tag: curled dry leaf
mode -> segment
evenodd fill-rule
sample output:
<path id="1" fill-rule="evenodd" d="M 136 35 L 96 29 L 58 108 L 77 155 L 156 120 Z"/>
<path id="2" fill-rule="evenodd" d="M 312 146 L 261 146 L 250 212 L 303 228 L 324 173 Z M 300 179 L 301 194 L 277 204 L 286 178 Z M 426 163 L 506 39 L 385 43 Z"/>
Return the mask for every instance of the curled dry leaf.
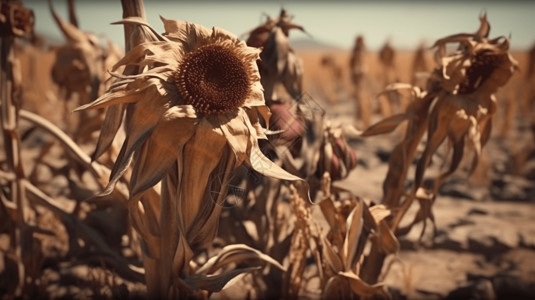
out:
<path id="1" fill-rule="evenodd" d="M 253 271 L 258 270 L 267 263 L 272 265 L 284 271 L 285 269 L 281 264 L 269 256 L 255 249 L 243 244 L 233 244 L 225 247 L 215 256 L 211 258 L 199 268 L 196 270 L 195 274 L 186 277 L 183 281 L 194 289 L 201 289 L 213 292 L 221 291 L 232 279 L 241 274 Z M 241 268 L 232 268 L 235 266 L 244 263 L 255 266 Z"/>
<path id="2" fill-rule="evenodd" d="M 203 266 L 196 270 L 196 274 L 208 274 L 216 272 L 217 270 L 233 263 L 238 264 L 245 261 L 251 260 L 259 262 L 269 263 L 283 271 L 286 269 L 281 264 L 269 256 L 260 251 L 243 244 L 234 244 L 226 246 L 215 256 L 210 258 Z"/>
<path id="3" fill-rule="evenodd" d="M 368 284 L 352 272 L 340 272 L 339 275 L 344 278 L 348 280 L 352 291 L 358 295 L 363 296 L 370 296 L 379 293 L 383 292 L 384 284 L 376 284 L 372 285 Z"/>
<path id="4" fill-rule="evenodd" d="M 248 268 L 239 268 L 225 271 L 220 274 L 212 275 L 207 275 L 201 274 L 188 277 L 183 280 L 191 289 L 196 290 L 205 290 L 211 292 L 219 292 L 226 287 L 231 285 L 233 280 L 238 276 L 243 274 L 261 269 L 261 267 L 250 267 Z"/>

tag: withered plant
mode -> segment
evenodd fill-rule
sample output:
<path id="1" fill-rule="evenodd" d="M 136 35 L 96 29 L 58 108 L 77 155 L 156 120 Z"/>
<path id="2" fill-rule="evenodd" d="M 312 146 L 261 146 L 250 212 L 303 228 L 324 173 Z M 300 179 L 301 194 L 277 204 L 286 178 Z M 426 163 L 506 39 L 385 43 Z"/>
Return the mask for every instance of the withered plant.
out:
<path id="1" fill-rule="evenodd" d="M 406 112 L 394 115 L 379 122 L 363 132 L 362 136 L 370 136 L 392 132 L 403 121 L 408 121 L 405 137 L 393 150 L 389 162 L 389 169 L 383 184 L 383 194 L 382 203 L 394 216 L 388 223 L 388 228 L 398 236 L 408 233 L 414 224 L 423 222 L 422 236 L 429 218 L 435 229 L 432 205 L 436 199 L 439 188 L 449 176 L 457 170 L 465 156 L 465 147 L 472 149 L 472 160 L 468 172 L 472 172 L 477 164 L 483 147 L 491 135 L 492 116 L 496 113 L 496 91 L 506 84 L 515 71 L 517 63 L 509 52 L 509 40 L 503 36 L 491 39 L 488 36 L 490 27 L 484 14 L 480 19 L 482 24 L 477 32 L 456 34 L 437 40 L 433 46 L 436 50 L 435 57 L 437 66 L 429 79 L 425 90 L 405 84 L 392 84 L 386 90 L 410 89 L 414 97 Z M 363 279 L 370 283 L 376 283 L 386 254 L 372 246 L 371 254 L 365 262 L 361 270 Z M 433 156 L 446 141 L 451 154 L 449 165 L 436 176 L 426 179 L 425 172 L 430 166 Z M 400 223 L 408 210 L 415 201 L 421 205 L 413 220 L 404 227 L 400 227 Z M 405 188 L 409 169 L 414 159 L 417 159 L 413 183 L 409 190 Z M 417 147 L 423 140 L 426 146 L 418 158 Z"/>
<path id="2" fill-rule="evenodd" d="M 96 162 L 92 163 L 90 158 L 58 125 L 35 113 L 24 109 L 27 104 L 26 91 L 21 89 L 22 76 L 20 66 L 21 59 L 13 49 L 18 40 L 30 38 L 33 33 L 34 13 L 17 1 L 2 1 L 0 13 L 2 42 L 2 88 L 1 118 L 3 133 L 2 143 L 0 183 L 1 238 L 2 242 L 0 258 L 2 263 L 0 290 L 3 296 L 9 298 L 61 297 L 63 292 L 57 286 L 61 276 L 69 276 L 75 267 L 84 264 L 96 266 L 94 271 L 113 270 L 114 278 L 121 278 L 121 282 L 143 282 L 143 275 L 136 267 L 136 258 L 122 251 L 132 245 L 121 239 L 127 235 L 127 226 L 121 198 L 125 196 L 118 191 L 98 204 L 80 201 L 86 198 L 104 182 L 103 178 L 111 173 L 106 167 Z M 37 149 L 37 154 L 30 154 Z"/>
<path id="3" fill-rule="evenodd" d="M 304 297 L 314 299 L 366 299 L 366 297 L 388 297 L 388 289 L 381 283 L 369 284 L 361 278 L 361 269 L 366 257 L 370 255 L 368 248 L 372 245 L 385 254 L 395 254 L 399 249 L 399 243 L 389 227 L 387 221 L 392 213 L 382 205 L 368 206 L 365 201 L 346 190 L 334 187 L 328 172 L 325 172 L 322 179 L 322 195 L 317 206 L 312 206 L 297 193 L 295 189 L 291 188 L 291 207 L 294 214 L 293 222 L 294 226 L 291 237 L 291 246 L 287 256 L 288 270 L 284 280 L 284 289 L 283 298 L 288 299 L 294 299 L 298 297 Z"/>
<path id="4" fill-rule="evenodd" d="M 321 57 L 320 65 L 326 71 L 331 82 L 326 82 L 322 88 L 324 92 L 325 96 L 330 104 L 335 105 L 340 102 L 340 98 L 342 97 L 342 92 L 344 91 L 343 70 L 341 66 L 337 62 L 333 55 L 326 54 Z"/>
<path id="5" fill-rule="evenodd" d="M 417 47 L 414 53 L 412 64 L 411 75 L 411 84 L 420 88 L 421 89 L 425 88 L 427 80 L 429 76 L 429 70 L 427 58 L 427 48 L 423 42 Z"/>
<path id="6" fill-rule="evenodd" d="M 11 278 L 2 275 L 2 280 L 10 283 L 2 287 L 4 294 L 13 297 L 22 295 L 26 282 L 31 286 L 34 282 L 36 274 L 35 267 L 39 265 L 39 258 L 33 255 L 39 243 L 33 236 L 34 227 L 31 226 L 34 216 L 28 208 L 28 201 L 26 197 L 26 189 L 24 185 L 25 176 L 21 154 L 21 139 L 19 131 L 19 112 L 21 104 L 21 91 L 22 79 L 20 67 L 14 53 L 14 46 L 17 38 L 28 37 L 33 30 L 34 20 L 34 13 L 19 2 L 13 2 L 1 1 L 0 6 L 0 61 L 1 121 L 3 153 L 0 172 L 0 218 L 3 220 L 1 230 L 5 240 L 0 258 L 5 269 L 11 271 Z"/>
<path id="7" fill-rule="evenodd" d="M 91 141 L 91 134 L 98 130 L 104 115 L 101 111 L 85 112 L 79 114 L 78 124 L 72 125 L 73 118 L 70 113 L 74 107 L 86 104 L 94 100 L 107 89 L 106 79 L 110 76 L 107 72 L 123 55 L 123 51 L 116 45 L 109 40 L 103 40 L 91 32 L 86 32 L 78 28 L 74 8 L 74 2 L 70 2 L 69 18 L 71 22 L 66 21 L 57 14 L 52 5 L 53 1 L 49 0 L 50 11 L 65 40 L 65 44 L 57 47 L 55 51 L 55 61 L 51 71 L 51 78 L 59 87 L 59 98 L 64 103 L 65 129 L 80 143 Z"/>
<path id="8" fill-rule="evenodd" d="M 128 205 L 132 224 L 143 239 L 145 273 L 149 296 L 168 298 L 187 296 L 201 297 L 207 292 L 220 291 L 228 281 L 241 273 L 251 271 L 253 267 L 228 269 L 230 265 L 241 261 L 254 259 L 281 267 L 278 263 L 254 249 L 244 245 L 228 245 L 203 265 L 195 264 L 195 257 L 210 249 L 218 227 L 219 218 L 232 172 L 244 163 L 261 174 L 285 180 L 298 181 L 302 179 L 286 172 L 262 154 L 257 140 L 265 137 L 265 130 L 260 125 L 260 119 L 269 122 L 269 110 L 265 105 L 257 64 L 260 50 L 249 47 L 229 32 L 215 27 L 211 30 L 197 24 L 162 18 L 166 33 L 159 35 L 141 18 L 130 17 L 118 23 L 125 24 L 136 24 L 145 28 L 151 33 L 151 38 L 131 49 L 112 69 L 112 75 L 116 78 L 109 90 L 96 100 L 76 110 L 98 109 L 121 104 L 132 104 L 127 109 L 126 138 L 111 174 L 109 184 L 102 194 L 109 193 L 128 167 L 132 165 Z M 125 75 L 113 72 L 121 66 L 138 68 L 139 74 Z M 110 136 L 116 133 L 103 128 L 101 135 Z M 152 198 L 154 191 L 159 195 Z"/>
<path id="9" fill-rule="evenodd" d="M 366 128 L 371 125 L 371 118 L 373 111 L 372 106 L 366 85 L 369 78 L 368 61 L 368 51 L 366 45 L 364 35 L 358 35 L 355 40 L 350 56 L 349 67 L 351 82 L 353 86 L 353 96 L 356 102 L 356 118 L 361 121 L 364 128 Z"/>
<path id="10" fill-rule="evenodd" d="M 336 181 L 345 178 L 356 165 L 356 155 L 345 139 L 342 128 L 334 125 L 323 117 L 323 109 L 312 99 L 301 91 L 300 61 L 291 48 L 286 31 L 291 28 L 303 28 L 290 22 L 285 10 L 281 10 L 279 18 L 268 18 L 266 23 L 251 31 L 247 42 L 257 45 L 263 46 L 259 65 L 262 82 L 269 86 L 263 92 L 273 114 L 268 140 L 263 143 L 262 148 L 272 160 L 291 173 L 305 179 L 310 187 L 310 197 L 313 201 L 319 197 L 320 180 L 325 172 L 330 172 Z M 320 259 L 317 255 L 321 240 L 311 241 L 311 234 L 319 238 L 314 228 L 307 228 L 308 224 L 316 224 L 310 221 L 310 200 L 302 194 L 297 195 L 293 186 L 288 187 L 267 178 L 260 178 L 249 170 L 241 170 L 245 172 L 234 179 L 243 179 L 234 182 L 241 200 L 232 204 L 224 214 L 220 238 L 227 242 L 242 240 L 269 255 L 278 261 L 288 270 L 284 273 L 274 267 L 264 276 L 250 283 L 250 287 L 258 295 L 268 298 L 285 298 L 292 299 L 300 295 L 308 281 L 303 279 L 305 269 L 309 269 L 307 259 L 312 257 Z"/>
<path id="11" fill-rule="evenodd" d="M 115 24 L 125 25 L 125 55 L 101 47 L 92 35 L 79 29 L 71 0 L 69 23 L 50 10 L 68 43 L 59 49 L 54 70 L 50 74 L 62 88 L 58 99 L 66 102 L 78 97 L 77 112 L 91 116 L 102 127 L 96 145 L 88 131 L 79 129 L 73 138 L 42 116 L 22 108 L 21 74 L 13 50 L 14 42 L 31 32 L 34 15 L 17 1 L 0 1 L 2 150 L 0 159 L 0 293 L 9 298 L 68 297 L 50 273 L 67 274 L 78 266 L 86 266 L 84 275 L 94 297 L 125 298 L 132 295 L 132 284 L 139 284 L 150 299 L 190 298 L 365 299 L 392 298 L 391 291 L 381 280 L 390 267 L 385 263 L 401 249 L 398 239 L 423 222 L 422 237 L 430 222 L 435 230 L 433 208 L 440 186 L 462 166 L 472 173 L 491 134 L 492 117 L 497 112 L 497 92 L 511 79 L 517 64 L 509 52 L 509 41 L 506 37 L 489 38 L 490 25 L 483 14 L 478 32 L 452 35 L 434 42 L 436 65 L 424 85 L 395 83 L 392 53 L 385 55 L 384 98 L 409 91 L 412 102 L 397 112 L 392 101 L 383 103 L 382 112 L 389 116 L 368 128 L 373 112 L 364 90 L 370 82 L 363 36 L 357 37 L 351 60 L 351 74 L 365 130 L 362 137 L 391 133 L 402 124 L 407 125 L 402 141 L 392 150 L 381 199 L 366 199 L 333 184 L 347 178 L 357 165 L 357 156 L 346 137 L 347 124 L 340 125 L 325 116 L 321 106 L 303 91 L 303 65 L 288 39 L 291 29 L 303 30 L 284 9 L 248 33 L 247 42 L 224 30 L 161 17 L 165 33 L 158 33 L 146 21 L 142 1 L 122 0 L 124 18 Z M 407 221 L 408 209 L 418 203 L 418 212 Z M 444 150 L 447 158 L 440 167 L 435 163 Z M 92 155 L 85 154 L 87 146 L 96 146 Z M 120 145 L 118 153 L 113 150 L 116 142 Z"/>
<path id="12" fill-rule="evenodd" d="M 379 51 L 378 55 L 379 61 L 382 67 L 382 72 L 381 77 L 383 81 L 384 86 L 385 86 L 398 80 L 395 78 L 397 77 L 396 70 L 396 51 L 393 46 L 389 38 L 384 44 Z"/>

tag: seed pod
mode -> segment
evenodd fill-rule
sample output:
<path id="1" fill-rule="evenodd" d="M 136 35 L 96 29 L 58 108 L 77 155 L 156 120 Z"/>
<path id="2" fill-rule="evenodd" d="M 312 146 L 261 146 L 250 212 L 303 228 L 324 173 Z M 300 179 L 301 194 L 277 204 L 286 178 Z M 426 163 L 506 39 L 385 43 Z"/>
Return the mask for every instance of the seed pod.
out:
<path id="1" fill-rule="evenodd" d="M 328 172 L 333 180 L 340 180 L 345 178 L 349 175 L 350 171 L 356 167 L 357 163 L 357 159 L 356 154 L 352 148 L 347 143 L 340 127 L 332 128 L 328 121 L 326 123 L 323 139 L 321 145 L 321 149 L 316 176 L 320 179 L 323 173 Z"/>

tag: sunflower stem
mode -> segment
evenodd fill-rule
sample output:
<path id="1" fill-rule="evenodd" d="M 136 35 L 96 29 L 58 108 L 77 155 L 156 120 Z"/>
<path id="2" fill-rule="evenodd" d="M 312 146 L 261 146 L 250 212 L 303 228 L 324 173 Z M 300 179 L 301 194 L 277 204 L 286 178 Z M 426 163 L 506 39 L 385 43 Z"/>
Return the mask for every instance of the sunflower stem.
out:
<path id="1" fill-rule="evenodd" d="M 143 1 L 141 0 L 121 0 L 123 11 L 123 18 L 132 17 L 139 17 L 143 19 L 147 19 L 146 18 Z M 141 38 L 138 34 L 137 39 L 139 40 L 133 40 L 132 38 L 137 26 L 140 25 L 128 24 L 124 24 L 125 42 L 125 53 L 129 52 L 134 46 L 142 42 Z"/>

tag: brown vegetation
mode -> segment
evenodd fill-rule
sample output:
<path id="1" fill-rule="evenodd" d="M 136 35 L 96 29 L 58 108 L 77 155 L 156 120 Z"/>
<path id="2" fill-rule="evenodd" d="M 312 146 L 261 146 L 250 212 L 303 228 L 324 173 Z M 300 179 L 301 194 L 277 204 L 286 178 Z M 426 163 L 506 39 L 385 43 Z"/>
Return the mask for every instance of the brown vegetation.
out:
<path id="1" fill-rule="evenodd" d="M 33 14 L 18 2 L 1 2 L 2 133 L 0 161 L 0 292 L 4 298 L 227 298 L 394 299 L 425 294 L 410 268 L 402 267 L 403 277 L 391 277 L 397 266 L 412 263 L 402 255 L 409 240 L 415 248 L 440 244 L 442 221 L 448 209 L 441 206 L 441 189 L 458 176 L 488 188 L 497 197 L 505 194 L 493 189 L 490 175 L 495 167 L 483 147 L 496 147 L 496 139 L 512 144 L 510 176 L 526 177 L 525 190 L 533 195 L 534 168 L 527 169 L 534 149 L 533 137 L 518 146 L 519 141 L 533 132 L 517 130 L 526 121 L 533 128 L 533 95 L 531 67 L 533 58 L 526 53 L 511 53 L 507 37 L 492 37 L 486 15 L 480 16 L 481 27 L 473 33 L 456 34 L 437 40 L 432 47 L 416 46 L 415 51 L 399 52 L 388 41 L 380 52 L 367 51 L 364 36 L 357 36 L 353 51 L 323 51 L 292 48 L 289 38 L 292 29 L 306 31 L 284 10 L 250 31 L 245 41 L 222 29 L 162 18 L 165 33 L 157 33 L 145 20 L 142 1 L 123 1 L 125 36 L 125 54 L 110 42 L 101 43 L 78 27 L 73 8 L 68 22 L 50 9 L 67 42 L 55 47 L 33 35 Z M 479 292 L 485 300 L 499 298 L 510 292 L 498 276 L 480 279 L 469 290 L 452 289 L 435 293 L 438 299 Z M 506 241 L 507 250 L 533 249 L 533 232 L 519 233 L 523 241 Z M 454 219 L 451 231 L 488 213 L 479 208 L 467 219 Z M 382 143 L 386 146 L 376 170 L 365 167 L 377 159 L 375 152 L 365 152 Z M 379 184 L 364 186 L 372 177 L 381 177 Z M 515 294 L 523 297 L 533 292 L 527 288 Z M 489 258 L 496 254 L 481 244 Z"/>

